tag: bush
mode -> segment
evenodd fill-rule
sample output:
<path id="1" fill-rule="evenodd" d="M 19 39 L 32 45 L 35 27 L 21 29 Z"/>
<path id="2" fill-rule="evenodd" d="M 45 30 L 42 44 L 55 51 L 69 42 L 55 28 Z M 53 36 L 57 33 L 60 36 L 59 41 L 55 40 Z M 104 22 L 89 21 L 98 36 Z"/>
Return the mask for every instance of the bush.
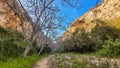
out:
<path id="1" fill-rule="evenodd" d="M 118 41 L 112 42 L 114 41 L 109 40 L 107 41 L 106 42 L 103 46 L 102 50 L 101 50 L 97 53 L 102 56 L 112 57 L 116 56 L 120 56 L 120 40 Z"/>
<path id="2" fill-rule="evenodd" d="M 1 27 L 0 28 L 0 60 L 4 61 L 8 58 L 13 57 L 17 57 L 21 55 L 22 55 L 22 54 L 24 50 L 24 46 L 22 45 L 26 45 L 26 44 L 23 37 L 19 32 L 10 30 L 9 29 L 5 29 Z"/>
<path id="3" fill-rule="evenodd" d="M 100 20 L 96 20 L 95 22 L 97 23 L 96 26 L 91 29 L 91 32 L 85 32 L 87 31 L 83 28 L 84 29 L 77 27 L 79 28 L 75 28 L 77 29 L 72 33 L 71 37 L 66 39 L 66 40 L 62 42 L 61 47 L 62 47 L 60 51 L 63 50 L 63 52 L 74 52 L 72 51 L 77 52 L 83 53 L 90 52 L 97 52 L 102 49 L 104 52 L 104 48 L 108 47 L 108 46 L 106 46 L 104 46 L 109 44 L 107 44 L 108 40 L 110 40 L 115 44 L 113 45 L 117 44 L 117 40 L 120 40 L 120 29 L 116 28 L 113 26 L 107 25 L 109 24 L 104 21 Z M 113 46 L 109 46 L 109 47 L 109 48 L 111 47 Z"/>
<path id="4" fill-rule="evenodd" d="M 91 39 L 91 41 L 95 43 L 95 45 L 94 49 L 97 51 L 101 49 L 102 49 L 102 47 L 105 43 L 106 41 L 110 40 L 114 42 L 115 41 L 120 39 L 120 29 L 118 29 L 114 27 L 107 24 L 106 22 L 102 21 L 97 21 L 97 25 L 93 28 L 90 35 Z"/>
<path id="5" fill-rule="evenodd" d="M 94 51 L 93 47 L 94 49 L 94 43 L 90 40 L 90 36 L 88 32 L 84 32 L 86 31 L 83 29 L 76 28 L 76 31 L 72 34 L 71 38 L 65 40 L 62 45 L 64 49 L 63 48 L 64 52 L 74 52 L 72 51 L 77 52 L 83 53 L 88 52 L 93 52 Z"/>
<path id="6" fill-rule="evenodd" d="M 11 41 L 10 40 L 6 40 L 1 42 L 0 40 L 0 60 L 1 60 L 5 61 L 7 58 L 12 57 L 17 57 L 21 55 L 22 55 L 22 54 L 24 50 L 24 48 L 15 44 Z"/>

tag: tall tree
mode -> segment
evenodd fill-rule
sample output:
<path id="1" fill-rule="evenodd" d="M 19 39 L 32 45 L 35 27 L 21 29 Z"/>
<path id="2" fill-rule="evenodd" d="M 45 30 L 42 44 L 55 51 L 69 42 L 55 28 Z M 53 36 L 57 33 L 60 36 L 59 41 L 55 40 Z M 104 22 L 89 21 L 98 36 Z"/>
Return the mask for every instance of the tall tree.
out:
<path id="1" fill-rule="evenodd" d="M 27 11 L 31 17 L 33 21 L 36 25 L 35 27 L 38 26 L 38 28 L 36 28 L 32 31 L 34 31 L 34 34 L 36 34 L 36 32 L 40 31 L 46 35 L 47 37 L 51 37 L 55 34 L 58 35 L 56 34 L 57 30 L 58 29 L 64 29 L 63 25 L 62 24 L 63 20 L 64 22 L 64 17 L 60 16 L 62 15 L 58 16 L 60 15 L 56 13 L 60 12 L 59 8 L 55 5 L 54 6 L 54 1 L 56 0 L 27 0 L 27 8 L 25 8 L 29 11 Z M 46 43 L 49 44 L 48 41 L 50 40 L 46 39 L 40 39 L 44 42 L 42 43 L 41 41 L 41 48 L 39 52 L 39 55 L 43 49 L 45 43 L 46 45 Z M 53 39 L 52 37 L 51 39 Z"/>

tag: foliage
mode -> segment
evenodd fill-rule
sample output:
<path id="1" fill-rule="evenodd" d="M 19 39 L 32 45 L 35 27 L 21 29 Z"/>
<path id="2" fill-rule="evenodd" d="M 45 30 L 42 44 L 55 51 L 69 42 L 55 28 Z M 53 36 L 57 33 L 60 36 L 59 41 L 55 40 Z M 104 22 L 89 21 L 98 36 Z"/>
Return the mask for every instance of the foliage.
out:
<path id="1" fill-rule="evenodd" d="M 0 30 L 1 28 L 0 33 L 1 31 L 0 35 L 0 60 L 5 61 L 6 61 L 7 58 L 12 57 L 17 57 L 21 55 L 22 55 L 22 54 L 24 50 L 24 45 L 26 45 L 26 44 L 23 37 L 19 32 L 7 29 L 5 29 L 1 27 L 0 26 Z"/>
<path id="2" fill-rule="evenodd" d="M 66 40 L 63 44 L 64 48 L 64 51 L 68 51 L 71 52 L 72 51 L 84 53 L 85 52 L 90 52 L 94 51 L 92 46 L 94 43 L 93 44 L 91 40 L 90 39 L 89 34 L 87 31 L 86 33 L 84 29 L 82 29 L 76 28 L 76 31 L 73 33 L 71 38 Z"/>
<path id="3" fill-rule="evenodd" d="M 36 61 L 40 60 L 48 55 L 46 54 L 40 56 L 33 54 L 35 55 L 28 56 L 25 58 L 21 57 L 13 58 L 9 58 L 6 62 L 0 61 L 0 68 L 32 68 L 33 64 L 37 62 Z"/>
<path id="4" fill-rule="evenodd" d="M 120 56 L 120 40 L 114 42 L 110 40 L 108 40 L 108 42 L 107 40 L 103 46 L 102 50 L 101 50 L 97 53 L 100 55 L 109 57 Z"/>
<path id="5" fill-rule="evenodd" d="M 113 46 L 118 44 L 118 40 L 120 40 L 120 29 L 114 27 L 109 25 L 104 21 L 100 20 L 96 20 L 95 22 L 97 23 L 95 27 L 91 29 L 91 32 L 86 32 L 86 30 L 85 29 L 77 28 L 76 29 L 74 33 L 72 34 L 71 38 L 66 39 L 62 44 L 61 46 L 63 46 L 63 52 L 74 52 L 72 51 L 77 52 L 84 53 L 88 52 L 92 53 L 93 52 L 99 52 L 97 51 L 101 50 L 99 54 L 104 56 L 108 56 L 105 54 L 108 54 L 105 52 L 110 52 L 112 54 L 113 52 L 113 56 L 117 56 L 118 52 L 120 53 L 118 50 L 120 50 L 119 47 L 120 45 L 116 46 L 119 48 L 117 49 L 113 49 L 112 51 L 113 51 L 112 53 L 110 47 L 111 49 L 112 47 L 114 48 Z M 112 44 L 108 43 L 108 42 L 110 39 L 112 43 L 113 41 L 113 44 Z M 110 44 L 109 48 L 108 46 Z M 110 54 L 107 55 L 109 56 Z M 106 51 L 107 50 L 109 51 Z"/>
<path id="6" fill-rule="evenodd" d="M 33 63 L 35 63 L 38 59 L 42 59 L 44 57 L 48 55 L 44 54 L 42 56 L 32 55 L 31 54 L 33 51 L 31 50 L 30 54 L 25 58 L 22 57 L 22 54 L 26 46 L 25 46 L 26 44 L 22 35 L 18 32 L 13 30 L 7 29 L 0 27 L 0 68 L 31 68 Z"/>
<path id="7" fill-rule="evenodd" d="M 22 55 L 22 54 L 24 50 L 24 48 L 20 47 L 9 41 L 3 41 L 5 42 L 0 42 L 0 60 L 1 60 L 5 61 L 7 58 L 12 57 L 17 57 L 21 55 Z"/>
<path id="8" fill-rule="evenodd" d="M 95 43 L 95 49 L 96 51 L 100 50 L 105 43 L 105 41 L 110 40 L 115 41 L 119 39 L 120 39 L 120 29 L 118 29 L 112 26 L 107 25 L 107 23 L 103 21 L 97 20 L 97 24 L 92 30 L 90 36 L 91 36 L 91 40 Z"/>

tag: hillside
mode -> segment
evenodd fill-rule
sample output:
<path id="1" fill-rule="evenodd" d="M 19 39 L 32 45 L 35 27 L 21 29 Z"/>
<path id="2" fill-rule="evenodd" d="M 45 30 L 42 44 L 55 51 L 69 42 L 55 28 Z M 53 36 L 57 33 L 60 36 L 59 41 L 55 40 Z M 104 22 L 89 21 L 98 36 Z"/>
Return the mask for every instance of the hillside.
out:
<path id="1" fill-rule="evenodd" d="M 103 0 L 103 2 L 99 5 L 97 7 L 93 8 L 89 11 L 86 13 L 81 17 L 72 23 L 72 24 L 68 29 L 68 31 L 63 34 L 63 36 L 58 40 L 60 41 L 65 40 L 65 39 L 70 37 L 73 32 L 74 32 L 77 27 L 81 29 L 85 29 L 87 31 L 85 32 L 90 32 L 92 28 L 97 24 L 93 23 L 94 20 L 98 19 L 103 21 L 107 21 L 107 24 L 111 25 L 109 26 L 114 26 L 118 28 L 120 28 L 120 9 L 119 11 L 120 7 L 120 1 L 118 0 Z"/>
<path id="2" fill-rule="evenodd" d="M 79 19 L 79 20 L 83 20 L 83 18 L 85 22 L 90 22 L 96 18 L 98 18 L 99 20 L 99 18 L 103 20 L 111 20 L 115 19 L 120 18 L 120 9 L 119 11 L 120 7 L 120 1 L 118 0 L 103 0 L 103 3 L 98 6 L 95 8 L 93 8 L 80 18 Z"/>
<path id="3" fill-rule="evenodd" d="M 67 52 L 71 52 L 88 53 L 94 53 L 94 52 L 98 54 L 99 55 L 103 56 L 112 57 L 119 56 L 120 50 L 119 46 L 120 47 L 119 43 L 120 39 L 120 10 L 119 12 L 120 6 L 120 1 L 118 0 L 104 0 L 101 4 L 94 8 L 93 8 L 81 17 L 72 23 L 72 24 L 64 34 L 60 37 L 58 41 L 59 45 L 58 47 L 59 51 Z M 115 51 L 114 49 L 115 46 Z"/>

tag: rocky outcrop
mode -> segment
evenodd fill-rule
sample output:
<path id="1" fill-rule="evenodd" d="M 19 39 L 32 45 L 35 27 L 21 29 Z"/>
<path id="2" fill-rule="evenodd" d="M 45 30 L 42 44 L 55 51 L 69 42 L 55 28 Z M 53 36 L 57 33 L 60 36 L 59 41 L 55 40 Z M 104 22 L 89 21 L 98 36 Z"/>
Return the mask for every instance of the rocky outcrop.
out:
<path id="1" fill-rule="evenodd" d="M 9 8 L 7 4 L 1 1 L 0 4 L 0 26 L 4 27 L 5 28 L 11 28 L 16 30 L 21 31 L 20 22 L 19 18 L 13 10 L 11 10 L 10 6 Z"/>
<path id="2" fill-rule="evenodd" d="M 98 18 L 99 20 L 99 18 L 103 20 L 109 20 L 113 19 L 120 18 L 120 0 L 103 0 L 103 3 L 95 8 L 92 9 L 80 18 L 78 19 L 82 20 L 84 17 L 85 22 L 89 22 L 95 19 L 96 18 Z"/>

